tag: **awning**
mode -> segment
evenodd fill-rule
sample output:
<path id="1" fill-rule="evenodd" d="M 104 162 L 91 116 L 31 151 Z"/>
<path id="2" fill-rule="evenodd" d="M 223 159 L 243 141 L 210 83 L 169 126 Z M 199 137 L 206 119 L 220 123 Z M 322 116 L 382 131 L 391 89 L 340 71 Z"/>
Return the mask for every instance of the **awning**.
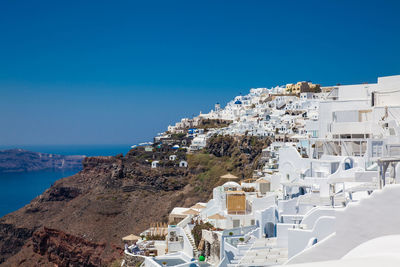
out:
<path id="1" fill-rule="evenodd" d="M 234 175 L 231 174 L 231 173 L 227 173 L 229 174 L 226 174 L 220 177 L 220 178 L 225 179 L 237 179 L 238 177 Z"/>
<path id="2" fill-rule="evenodd" d="M 223 216 L 217 213 L 217 214 L 212 215 L 208 217 L 208 219 L 223 220 L 227 218 Z"/>
<path id="3" fill-rule="evenodd" d="M 197 204 L 191 207 L 191 209 L 203 209 L 206 207 L 198 203 Z"/>
<path id="4" fill-rule="evenodd" d="M 190 209 L 184 212 L 183 213 L 183 214 L 190 215 L 198 215 L 199 213 L 199 212 L 193 209 Z"/>

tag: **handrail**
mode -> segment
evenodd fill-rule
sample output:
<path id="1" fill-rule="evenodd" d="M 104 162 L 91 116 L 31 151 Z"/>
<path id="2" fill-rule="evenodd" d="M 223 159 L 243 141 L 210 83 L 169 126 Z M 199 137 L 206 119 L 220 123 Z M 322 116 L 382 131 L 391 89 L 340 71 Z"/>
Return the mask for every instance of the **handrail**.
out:
<path id="1" fill-rule="evenodd" d="M 183 228 L 191 221 L 192 217 L 191 215 L 187 215 L 184 219 L 179 222 L 176 226 L 179 227 Z"/>
<path id="2" fill-rule="evenodd" d="M 137 254 L 133 254 L 127 250 L 125 248 L 124 253 L 129 256 L 135 257 L 148 258 L 146 256 Z"/>

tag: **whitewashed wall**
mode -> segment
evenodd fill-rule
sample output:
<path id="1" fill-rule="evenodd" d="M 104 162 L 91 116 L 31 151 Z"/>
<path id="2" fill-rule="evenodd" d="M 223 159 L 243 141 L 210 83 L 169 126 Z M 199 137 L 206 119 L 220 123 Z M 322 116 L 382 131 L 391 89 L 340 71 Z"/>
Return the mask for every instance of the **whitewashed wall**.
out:
<path id="1" fill-rule="evenodd" d="M 374 238 L 387 235 L 400 234 L 400 212 L 398 212 L 400 205 L 400 185 L 388 185 L 383 190 L 375 191 L 367 198 L 363 199 L 357 203 L 350 204 L 343 210 L 336 212 L 336 220 L 335 229 L 336 233 L 327 239 L 315 245 L 289 260 L 289 264 L 322 261 L 339 259 L 351 250 L 361 244 Z"/>

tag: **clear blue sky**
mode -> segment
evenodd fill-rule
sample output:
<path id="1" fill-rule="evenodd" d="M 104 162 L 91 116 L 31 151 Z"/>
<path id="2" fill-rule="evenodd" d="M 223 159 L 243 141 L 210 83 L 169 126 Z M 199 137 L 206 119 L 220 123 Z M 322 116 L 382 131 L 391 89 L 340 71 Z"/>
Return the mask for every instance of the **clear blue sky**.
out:
<path id="1" fill-rule="evenodd" d="M 114 144 L 133 143 L 140 140 L 147 140 L 180 118 L 208 110 L 217 102 L 225 103 L 240 92 L 246 92 L 252 87 L 271 87 L 301 80 L 309 80 L 324 85 L 372 82 L 379 76 L 400 74 L 400 1 L 176 1 L 6 1 L 0 1 L 0 145 L 29 144 Z"/>

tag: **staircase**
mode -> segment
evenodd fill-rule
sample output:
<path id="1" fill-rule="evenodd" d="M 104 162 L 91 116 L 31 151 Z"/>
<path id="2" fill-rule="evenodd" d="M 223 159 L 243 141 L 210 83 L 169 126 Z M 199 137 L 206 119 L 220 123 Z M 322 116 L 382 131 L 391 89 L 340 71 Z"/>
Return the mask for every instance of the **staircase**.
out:
<path id="1" fill-rule="evenodd" d="M 190 231 L 190 229 L 187 225 L 184 229 L 185 234 L 189 241 L 193 249 L 193 256 L 196 257 L 197 257 L 198 253 L 199 253 L 194 241 L 194 239 Z"/>
<path id="2" fill-rule="evenodd" d="M 268 238 L 266 239 L 257 239 L 252 245 L 246 252 L 235 256 L 233 260 L 228 265 L 229 267 L 248 266 L 263 266 L 267 265 L 269 266 L 276 265 L 280 265 L 286 262 L 288 258 L 288 252 L 287 248 L 283 248 L 277 247 L 276 238 Z"/>

